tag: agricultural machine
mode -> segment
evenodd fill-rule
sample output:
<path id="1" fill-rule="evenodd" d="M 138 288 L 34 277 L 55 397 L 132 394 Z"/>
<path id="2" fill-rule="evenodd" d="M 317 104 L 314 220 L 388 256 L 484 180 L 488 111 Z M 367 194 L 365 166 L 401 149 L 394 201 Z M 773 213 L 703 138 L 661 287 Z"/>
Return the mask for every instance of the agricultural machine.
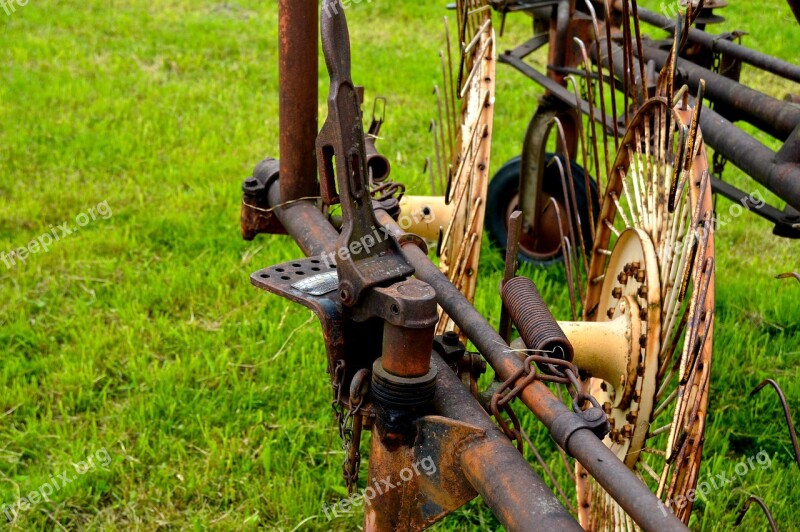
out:
<path id="1" fill-rule="evenodd" d="M 455 30 L 445 23 L 446 45 L 441 54 L 442 84 L 436 88 L 438 118 L 431 122 L 435 156 L 427 160 L 434 196 L 412 196 L 391 174 L 391 165 L 375 146 L 384 119 L 379 100 L 368 128 L 363 123 L 364 91 L 351 77 L 351 44 L 343 5 L 337 0 L 280 0 L 280 160 L 265 158 L 243 184 L 242 234 L 248 240 L 261 233 L 290 234 L 307 257 L 256 271 L 250 281 L 257 287 L 311 309 L 322 323 L 336 419 L 345 453 L 342 476 L 352 492 L 369 479 L 397 478 L 425 458 L 435 461 L 436 473 L 411 477 L 364 507 L 366 530 L 425 529 L 479 495 L 508 530 L 687 530 L 702 452 L 711 372 L 715 295 L 714 192 L 739 202 L 774 224 L 776 235 L 795 239 L 800 233 L 800 108 L 741 85 L 737 79 L 743 62 L 800 82 L 800 68 L 740 46 L 735 35 L 712 35 L 703 29 L 718 20 L 719 0 L 690 3 L 672 20 L 622 0 L 459 0 L 454 6 Z M 525 135 L 521 157 L 510 162 L 489 182 L 497 60 L 518 70 L 546 89 Z M 534 447 L 511 406 L 518 399 L 549 431 L 576 486 L 577 501 L 569 500 L 562 488 L 552 490 L 523 457 L 523 445 Z M 496 331 L 473 305 L 484 227 L 506 255 L 500 328 Z M 531 280 L 516 275 L 519 260 L 563 264 L 571 299 L 572 321 L 556 321 Z M 531 15 L 534 34 L 530 40 L 498 56 L 493 14 L 498 17 Z M 782 209 L 757 201 L 720 178 L 727 160 L 787 201 Z M 327 119 L 318 130 L 318 37 L 330 79 Z M 775 153 L 731 123 L 741 119 L 785 142 Z M 641 21 L 659 26 L 673 35 L 657 42 L 642 35 Z M 542 73 L 524 59 L 548 45 L 547 71 Z M 371 431 L 367 476 L 360 475 L 363 431 Z M 552 484 L 558 482 L 533 448 Z M 490 366 L 494 379 L 480 379 Z M 710 162 L 705 145 L 715 148 Z"/>

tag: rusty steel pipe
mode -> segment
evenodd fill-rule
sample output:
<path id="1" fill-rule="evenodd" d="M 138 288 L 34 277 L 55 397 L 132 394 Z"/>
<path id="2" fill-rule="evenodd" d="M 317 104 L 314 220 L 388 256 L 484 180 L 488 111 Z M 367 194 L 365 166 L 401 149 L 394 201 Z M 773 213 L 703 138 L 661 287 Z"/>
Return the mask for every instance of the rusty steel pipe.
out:
<path id="1" fill-rule="evenodd" d="M 439 355 L 434 355 L 432 362 L 438 371 L 438 380 L 433 405 L 438 414 L 470 424 L 487 432 L 485 437 L 465 447 L 459 458 L 462 467 L 468 479 L 507 530 L 583 530 L 508 439 L 494 424 L 483 409 Z"/>
<path id="2" fill-rule="evenodd" d="M 318 2 L 314 0 L 279 0 L 279 109 L 281 197 L 284 202 L 319 195 L 315 146 L 318 129 Z"/>
<path id="3" fill-rule="evenodd" d="M 699 122 L 705 142 L 735 165 L 796 209 L 800 210 L 800 124 L 792 133 L 782 149 L 777 154 L 708 107 L 704 107 Z"/>
<path id="4" fill-rule="evenodd" d="M 718 35 L 711 34 L 695 28 L 690 28 L 688 36 L 689 41 L 713 52 L 719 52 L 763 70 L 800 84 L 800 66 L 796 65 L 748 48 Z M 675 21 L 660 14 L 638 6 L 639 17 L 643 21 L 674 34 L 676 23 Z"/>
<path id="5" fill-rule="evenodd" d="M 593 433 L 587 429 L 578 429 L 568 434 L 568 444 L 565 450 L 577 459 L 608 493 L 614 498 L 639 526 L 648 531 L 687 531 L 687 527 L 664 507 L 663 503 Z M 508 345 L 483 317 L 449 281 L 428 258 L 421 249 L 408 243 L 402 247 L 406 257 L 414 268 L 416 277 L 433 286 L 437 294 L 437 301 L 479 350 L 492 366 L 500 380 L 505 380 L 522 368 L 523 363 L 511 350 Z M 577 415 L 570 411 L 541 381 L 534 381 L 520 393 L 520 399 L 552 433 L 556 442 Z M 380 222 L 396 235 L 403 234 L 402 230 L 383 210 L 376 213 Z"/>
<path id="6" fill-rule="evenodd" d="M 280 182 L 280 178 L 271 184 L 268 193 L 269 204 L 278 219 L 286 230 L 294 239 L 303 252 L 308 256 L 317 256 L 327 252 L 335 252 L 336 241 L 339 235 L 313 202 L 307 201 L 298 201 L 284 207 L 278 207 L 281 203 L 282 188 Z"/>
<path id="7" fill-rule="evenodd" d="M 588 428 L 570 432 L 566 451 L 573 455 L 634 520 L 645 531 L 684 531 L 688 530 L 634 474 Z M 508 345 L 482 316 L 433 264 L 425 253 L 413 243 L 407 242 L 402 246 L 406 257 L 416 270 L 415 277 L 433 286 L 437 295 L 437 301 L 454 320 L 494 368 L 499 378 L 506 379 L 522 367 L 523 362 L 513 354 Z M 284 226 L 307 254 L 320 254 L 334 248 L 336 239 L 329 236 L 335 231 L 323 214 L 309 202 L 299 202 L 291 207 L 274 211 Z M 464 466 L 479 492 L 490 501 L 490 506 L 499 513 L 501 520 L 509 520 L 509 527 L 516 522 L 512 516 L 504 513 L 504 508 L 516 507 L 517 501 L 511 494 L 522 497 L 526 506 L 532 503 L 525 494 L 526 487 L 510 492 L 507 484 L 492 474 L 496 467 L 484 458 L 465 458 Z M 522 401 L 552 433 L 563 432 L 563 427 L 576 417 L 542 382 L 535 381 L 519 394 Z M 398 237 L 404 232 L 385 211 L 379 209 L 376 214 L 380 223 Z M 433 402 L 443 409 L 443 413 L 453 413 L 442 404 L 447 397 L 440 397 Z M 270 205 L 276 197 L 275 184 L 270 190 Z M 555 501 L 551 492 L 549 501 Z"/>
<path id="8" fill-rule="evenodd" d="M 702 80 L 706 81 L 705 96 L 710 101 L 727 105 L 739 113 L 734 118 L 746 121 L 780 140 L 785 140 L 800 123 L 800 108 L 788 102 L 779 100 L 683 59 L 678 59 L 678 72 L 683 75 L 692 92 L 696 93 Z M 646 60 L 653 60 L 659 70 L 669 60 L 670 52 L 645 45 L 643 52 Z"/>

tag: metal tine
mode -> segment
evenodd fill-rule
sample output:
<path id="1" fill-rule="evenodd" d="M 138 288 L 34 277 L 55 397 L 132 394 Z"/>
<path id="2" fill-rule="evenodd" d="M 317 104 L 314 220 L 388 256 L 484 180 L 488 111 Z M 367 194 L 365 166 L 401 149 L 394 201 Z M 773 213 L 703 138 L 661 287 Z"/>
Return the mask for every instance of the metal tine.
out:
<path id="1" fill-rule="evenodd" d="M 583 56 L 585 75 L 587 86 L 587 98 L 590 115 L 590 125 L 592 137 L 595 145 L 594 154 L 598 183 L 601 187 L 599 156 L 596 147 L 597 140 L 595 119 L 594 112 L 594 97 L 593 93 L 589 59 L 586 50 L 584 43 L 576 36 L 574 41 L 579 47 Z M 603 140 L 605 159 L 604 169 L 607 177 L 610 172 L 608 142 L 605 124 L 605 113 L 601 106 L 601 111 L 603 119 Z M 602 70 L 600 74 L 602 88 Z M 602 95 L 600 100 L 603 101 Z"/>
<path id="2" fill-rule="evenodd" d="M 571 513 L 576 514 L 577 512 L 569 497 L 568 498 L 561 485 L 557 480 L 526 432 L 520 428 L 519 432 L 525 441 L 546 474 L 553 484 L 567 507 Z"/>
<path id="3" fill-rule="evenodd" d="M 430 182 L 432 194 L 434 196 L 439 195 L 442 193 L 437 194 L 437 192 L 433 170 L 433 165 L 432 165 L 430 157 L 426 157 L 423 169 L 423 174 L 429 173 Z"/>
<path id="4" fill-rule="evenodd" d="M 460 86 L 459 98 L 463 98 L 465 95 L 468 87 L 467 86 L 475 76 L 476 72 L 480 71 L 480 65 L 477 61 L 472 67 L 468 76 L 464 82 L 464 86 Z M 484 56 L 490 45 L 493 44 L 494 37 L 490 37 L 480 50 L 476 57 L 480 59 Z M 476 42 L 485 29 L 481 28 L 481 32 L 476 35 Z M 484 26 L 488 27 L 490 21 Z"/>
<path id="5" fill-rule="evenodd" d="M 668 199 L 668 209 L 670 213 L 674 213 L 676 205 L 676 198 L 683 181 L 683 166 L 682 162 L 685 155 L 688 133 L 688 128 L 682 125 L 679 134 L 680 138 L 679 143 L 679 152 L 676 160 L 677 162 L 673 171 L 671 187 Z"/>
<path id="6" fill-rule="evenodd" d="M 623 1 L 622 6 L 623 14 L 622 18 L 623 34 L 623 54 L 622 58 L 624 63 L 623 67 L 624 89 L 624 109 L 625 123 L 630 124 L 629 111 L 629 105 L 628 100 L 631 93 L 631 84 L 635 81 L 631 79 L 632 71 L 630 64 L 630 53 L 629 49 L 630 39 L 630 34 L 628 6 L 628 1 Z"/>
<path id="7" fill-rule="evenodd" d="M 703 108 L 703 101 L 706 83 L 705 80 L 701 79 L 695 99 L 695 106 L 691 121 L 691 124 L 688 141 L 688 148 L 689 148 L 684 165 L 684 168 L 687 172 L 695 157 L 695 152 L 699 118 Z"/>
<path id="8" fill-rule="evenodd" d="M 452 49 L 448 18 L 444 17 L 447 53 L 447 67 L 448 79 L 445 83 L 449 83 L 450 93 L 450 99 L 448 103 L 451 107 L 450 112 L 452 123 L 449 125 L 457 138 L 458 128 L 456 106 L 456 100 L 457 100 L 455 83 L 453 73 Z M 455 149 L 455 144 L 451 144 L 451 151 Z"/>
<path id="9" fill-rule="evenodd" d="M 591 192 L 591 186 L 588 168 L 586 139 L 585 139 L 582 120 L 578 120 L 578 137 L 580 140 L 583 166 L 586 171 L 584 173 L 586 198 L 589 208 L 589 218 L 591 234 L 595 235 L 594 204 Z M 578 90 L 577 82 L 574 76 L 570 74 L 566 79 L 572 83 L 574 93 L 576 98 L 576 102 L 580 102 L 580 96 Z M 596 169 L 598 188 L 599 191 L 603 191 L 602 184 L 598 170 Z M 596 156 L 596 150 L 592 150 L 594 151 Z"/>
<path id="10" fill-rule="evenodd" d="M 788 279 L 793 278 L 799 281 L 800 281 L 800 274 L 799 274 L 795 272 L 788 272 L 790 273 L 785 273 L 777 275 L 775 279 Z"/>
<path id="11" fill-rule="evenodd" d="M 609 66 L 610 94 L 612 107 L 615 150 L 619 148 L 620 139 L 619 134 L 617 110 L 616 98 L 614 66 L 613 59 L 613 45 L 611 37 L 611 26 L 608 22 L 610 19 L 609 2 L 603 2 L 605 14 L 606 44 Z M 598 54 L 600 54 L 600 50 L 598 45 Z M 599 62 L 602 64 L 602 60 Z"/>
<path id="12" fill-rule="evenodd" d="M 772 386 L 776 392 L 781 403 L 786 421 L 788 427 L 794 450 L 795 458 L 799 468 L 800 468 L 800 448 L 795 428 L 792 419 L 791 413 L 784 394 L 781 388 L 775 380 L 771 379 L 765 379 L 750 393 L 750 397 L 754 397 L 762 389 L 768 385 Z"/>
<path id="13" fill-rule="evenodd" d="M 430 125 L 429 132 L 433 132 L 433 137 L 435 148 L 435 154 L 437 162 L 438 175 L 440 184 L 443 188 L 443 176 L 444 172 L 438 137 L 437 125 L 436 121 L 432 119 Z"/>
<path id="14" fill-rule="evenodd" d="M 564 171 L 564 166 L 557 156 L 552 159 L 558 166 L 564 190 L 564 196 L 567 202 L 567 212 L 570 225 L 573 219 L 577 224 L 579 240 L 575 240 L 573 228 L 570 227 L 572 237 L 572 241 L 576 244 L 580 243 L 581 249 L 585 250 L 586 248 L 583 235 L 581 218 L 578 211 L 577 202 L 571 166 L 571 159 L 568 150 L 564 130 L 560 120 L 556 116 L 553 120 L 557 127 L 560 143 L 567 163 L 566 174 L 568 178 L 569 186 L 568 190 L 566 186 Z M 582 253 L 586 273 L 589 271 L 588 261 L 585 253 Z"/>
<path id="15" fill-rule="evenodd" d="M 448 89 L 447 70 L 447 66 L 443 50 L 440 52 L 440 57 L 442 70 L 444 94 L 445 120 L 442 115 L 441 104 L 441 100 L 439 103 L 439 114 L 440 124 L 444 122 L 443 130 L 446 128 L 448 141 L 445 152 L 449 160 L 454 145 L 452 133 L 452 122 L 450 100 L 450 94 Z M 444 136 L 444 130 L 441 135 Z"/>
<path id="16" fill-rule="evenodd" d="M 578 293 L 583 293 L 581 270 L 578 264 L 578 255 L 579 251 L 572 245 L 578 243 L 574 236 L 573 219 L 579 220 L 579 216 L 572 217 L 568 190 L 565 183 L 565 175 L 563 165 L 558 157 L 555 157 L 551 160 L 554 161 L 559 170 L 564 196 L 567 200 L 567 218 L 569 222 L 569 230 L 570 238 L 566 238 L 566 249 L 563 250 L 566 257 L 569 257 L 571 270 L 574 278 L 577 282 Z M 573 320 L 577 319 L 574 309 L 575 305 L 574 289 L 570 294 L 571 302 L 573 306 Z M 579 224 L 580 243 L 583 247 L 583 240 L 582 231 Z M 585 254 L 582 254 L 585 263 L 586 259 Z"/>
<path id="17" fill-rule="evenodd" d="M 631 0 L 632 13 L 638 53 L 637 54 L 639 63 L 642 89 L 642 98 L 641 102 L 642 104 L 648 99 L 647 89 L 645 67 L 643 52 L 643 46 L 642 37 L 640 29 L 640 22 L 638 12 L 637 0 Z"/>
<path id="18" fill-rule="evenodd" d="M 443 168 L 446 168 L 450 157 L 450 152 L 447 148 L 445 133 L 445 128 L 443 124 L 443 113 L 442 109 L 443 105 L 442 96 L 438 85 L 434 85 L 434 92 L 437 98 L 438 120 L 438 130 L 441 149 L 441 153 L 443 161 Z M 447 97 L 445 92 L 445 98 Z"/>
<path id="19" fill-rule="evenodd" d="M 778 532 L 778 529 L 773 517 L 769 509 L 762 499 L 756 496 L 749 496 L 740 511 L 734 524 L 734 528 L 739 528 L 753 501 L 762 509 L 767 518 L 772 532 Z"/>
<path id="20" fill-rule="evenodd" d="M 509 217 L 508 231 L 506 247 L 504 276 L 503 283 L 500 288 L 501 292 L 503 286 L 515 276 L 518 268 L 518 256 L 520 244 L 520 238 L 522 227 L 522 212 L 516 209 Z M 510 342 L 512 323 L 506 306 L 503 302 L 501 306 L 499 333 L 506 343 Z"/>
<path id="21" fill-rule="evenodd" d="M 577 320 L 574 276 L 573 275 L 573 266 L 568 237 L 565 235 L 561 219 L 560 209 L 556 200 L 552 196 L 549 200 L 552 204 L 556 212 L 556 219 L 558 224 L 562 254 L 564 257 L 565 272 L 567 277 L 567 283 L 570 299 L 573 320 Z"/>
<path id="22" fill-rule="evenodd" d="M 466 58 L 466 54 L 465 50 L 466 46 L 466 36 L 468 17 L 468 9 L 465 8 L 464 3 L 467 0 L 459 0 L 458 6 L 459 8 L 459 12 L 462 16 L 459 19 L 459 37 L 460 59 L 457 82 L 457 94 L 460 94 L 463 81 L 464 70 Z"/>
<path id="23" fill-rule="evenodd" d="M 598 84 L 600 108 L 603 127 L 603 139 L 604 145 L 607 176 L 609 171 L 611 163 L 609 159 L 607 121 L 607 116 L 605 100 L 605 92 L 603 75 L 602 58 L 597 62 L 598 76 Z M 595 45 L 599 56 L 601 54 L 600 49 L 599 26 L 595 10 L 592 4 L 591 0 L 585 0 L 585 3 L 591 15 L 595 36 Z M 590 64 L 583 43 L 580 44 L 586 69 L 587 83 L 591 88 L 590 72 L 589 68 Z M 613 81 L 613 72 L 611 72 L 610 77 Z M 588 99 L 592 101 L 591 92 Z"/>

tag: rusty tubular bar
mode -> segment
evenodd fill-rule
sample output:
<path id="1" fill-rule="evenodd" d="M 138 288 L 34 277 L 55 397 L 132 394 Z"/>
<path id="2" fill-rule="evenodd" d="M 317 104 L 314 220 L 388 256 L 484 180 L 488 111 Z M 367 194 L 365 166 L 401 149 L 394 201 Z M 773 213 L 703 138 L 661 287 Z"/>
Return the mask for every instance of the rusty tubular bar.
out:
<path id="1" fill-rule="evenodd" d="M 557 443 L 569 442 L 565 450 L 577 459 L 598 482 L 645 531 L 688 530 L 638 478 L 587 428 L 575 428 L 571 424 L 578 416 L 567 408 L 542 382 L 535 381 L 522 391 L 519 397 L 524 403 L 550 431 Z M 522 368 L 523 362 L 510 349 L 508 345 L 484 318 L 448 280 L 428 258 L 424 252 L 413 244 L 407 244 L 402 247 L 406 257 L 416 271 L 416 277 L 431 285 L 436 290 L 438 302 L 491 364 L 500 380 L 505 380 Z M 377 211 L 379 221 L 398 237 L 403 232 L 385 211 Z"/>
<path id="2" fill-rule="evenodd" d="M 516 531 L 539 530 L 543 527 L 553 530 L 582 530 L 578 524 L 508 439 L 493 423 L 481 406 L 463 386 L 458 378 L 439 356 L 435 355 L 431 361 L 438 371 L 437 388 L 433 403 L 434 408 L 441 415 L 473 425 L 486 431 L 486 437 L 480 441 L 465 447 L 460 459 L 465 475 L 507 529 Z M 300 201 L 288 207 L 275 209 L 275 214 L 307 255 L 318 255 L 332 250 L 338 233 L 312 202 Z M 269 190 L 270 205 L 276 205 L 280 195 L 279 185 L 275 182 Z"/>
<path id="3" fill-rule="evenodd" d="M 281 203 L 281 178 L 272 183 L 268 192 L 268 201 L 275 214 L 285 229 L 294 239 L 298 245 L 307 256 L 314 256 L 321 255 L 326 252 L 333 251 L 339 234 L 320 211 L 315 204 L 309 201 L 298 201 L 284 207 L 278 207 Z"/>
<path id="4" fill-rule="evenodd" d="M 796 209 L 800 210 L 800 163 L 800 124 L 777 154 L 718 114 L 708 107 L 704 107 L 699 122 L 705 142 L 735 165 Z"/>
<path id="5" fill-rule="evenodd" d="M 800 124 L 800 108 L 790 103 L 776 99 L 683 59 L 678 59 L 678 71 L 686 77 L 685 81 L 693 92 L 697 92 L 701 79 L 706 81 L 706 92 L 705 97 L 711 101 L 726 104 L 740 113 L 736 118 L 744 120 L 775 137 L 784 141 Z M 654 60 L 658 69 L 662 68 L 669 58 L 669 52 L 645 45 L 643 52 L 646 60 Z"/>
<path id="6" fill-rule="evenodd" d="M 688 36 L 688 40 L 711 51 L 722 53 L 763 70 L 790 80 L 800 83 L 800 66 L 796 65 L 748 48 L 719 36 L 694 28 L 690 28 Z M 674 34 L 676 24 L 675 21 L 655 12 L 639 7 L 638 11 L 640 19 L 645 22 L 658 27 Z"/>
<path id="7" fill-rule="evenodd" d="M 541 382 L 535 381 L 520 393 L 521 400 L 545 425 L 558 442 L 568 442 L 565 450 L 575 457 L 632 518 L 645 531 L 684 531 L 688 530 L 663 504 L 590 430 L 575 426 L 576 416 Z M 403 245 L 404 254 L 416 271 L 416 277 L 432 286 L 437 293 L 437 301 L 454 320 L 494 368 L 500 379 L 507 379 L 521 368 L 523 363 L 492 327 L 415 244 L 406 241 Z M 470 480 L 502 521 L 508 519 L 508 527 L 521 525 L 510 513 L 533 504 L 529 491 L 530 478 L 522 485 L 512 484 L 496 474 L 498 462 L 486 459 L 489 454 L 476 453 L 464 459 L 463 464 Z M 275 209 L 275 213 L 306 254 L 315 255 L 328 251 L 336 242 L 335 231 L 323 214 L 310 202 L 300 201 L 288 207 Z M 443 413 L 463 418 L 468 414 L 455 399 L 440 396 L 437 402 Z M 404 232 L 384 210 L 376 210 L 377 219 L 393 234 L 400 236 Z M 518 469 L 531 469 L 518 467 L 518 459 L 504 458 L 502 470 L 512 474 Z M 279 195 L 278 182 L 269 189 L 270 206 L 276 207 Z M 541 529 L 538 514 L 526 526 Z M 547 500 L 563 509 L 551 491 Z M 550 508 L 548 515 L 556 516 L 560 513 Z"/>
<path id="8" fill-rule="evenodd" d="M 494 424 L 485 412 L 439 355 L 434 355 L 432 362 L 438 371 L 437 389 L 433 405 L 440 415 L 470 424 L 486 431 L 486 437 L 464 447 L 459 459 L 465 475 L 507 530 L 583 530 L 559 502 L 553 493 L 529 465 L 511 442 Z"/>
<path id="9" fill-rule="evenodd" d="M 315 144 L 318 131 L 318 2 L 314 0 L 279 0 L 279 72 L 280 86 L 279 91 L 280 153 L 281 197 L 284 202 L 319 195 L 316 174 L 317 170 Z"/>

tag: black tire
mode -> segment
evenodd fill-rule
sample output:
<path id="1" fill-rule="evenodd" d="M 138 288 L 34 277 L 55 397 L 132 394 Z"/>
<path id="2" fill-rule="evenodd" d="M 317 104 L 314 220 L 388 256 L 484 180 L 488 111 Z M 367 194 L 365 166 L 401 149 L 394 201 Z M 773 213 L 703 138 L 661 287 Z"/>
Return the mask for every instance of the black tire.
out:
<path id="1" fill-rule="evenodd" d="M 493 244 L 503 251 L 506 247 L 508 230 L 506 217 L 510 203 L 518 195 L 521 157 L 517 156 L 505 163 L 489 183 L 485 226 Z M 574 161 L 570 161 L 578 209 L 580 216 L 584 241 L 587 253 L 591 253 L 593 238 L 589 221 L 589 210 L 586 192 L 585 173 L 582 167 Z M 545 159 L 543 191 L 554 198 L 561 204 L 565 204 L 563 189 L 558 168 L 555 164 L 549 164 L 555 154 L 547 153 Z M 541 260 L 525 253 L 521 248 L 519 255 L 521 261 L 546 266 L 564 261 L 560 251 L 551 259 Z M 590 176 L 590 184 L 595 222 L 599 214 L 599 202 L 596 182 Z M 574 222 L 574 232 L 578 231 L 577 223 Z M 560 160 L 564 163 L 564 157 L 559 155 Z"/>

